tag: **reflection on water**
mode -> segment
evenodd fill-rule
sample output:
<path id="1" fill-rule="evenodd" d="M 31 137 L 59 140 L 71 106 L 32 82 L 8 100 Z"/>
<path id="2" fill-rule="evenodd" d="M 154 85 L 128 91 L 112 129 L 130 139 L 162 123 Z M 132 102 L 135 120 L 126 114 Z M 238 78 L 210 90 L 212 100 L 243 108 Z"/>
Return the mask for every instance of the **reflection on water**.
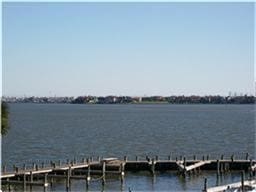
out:
<path id="1" fill-rule="evenodd" d="M 149 172 L 141 172 L 133 173 L 129 172 L 125 175 L 125 179 L 123 183 L 119 180 L 121 179 L 117 176 L 112 177 L 108 176 L 104 187 L 101 183 L 101 180 L 95 182 L 91 182 L 88 189 L 86 186 L 86 180 L 72 180 L 71 185 L 70 191 L 74 192 L 79 191 L 142 191 L 202 191 L 204 184 L 204 178 L 208 177 L 208 186 L 211 187 L 216 186 L 217 179 L 216 175 L 212 172 L 203 172 L 199 175 L 192 175 L 185 178 L 176 174 L 175 172 L 167 172 L 161 173 L 157 172 L 153 177 Z M 240 172 L 231 172 L 219 177 L 218 184 L 221 185 L 240 181 Z M 66 184 L 64 179 L 54 179 L 54 182 L 52 186 L 47 188 L 47 191 L 57 192 L 58 191 L 66 191 Z M 11 186 L 11 191 L 23 191 L 22 185 Z M 27 185 L 27 191 L 43 191 L 43 187 L 38 187 L 33 186 L 32 190 Z M 5 184 L 3 187 L 3 191 L 8 191 L 7 187 Z M 250 176 L 246 175 L 246 179 Z"/>

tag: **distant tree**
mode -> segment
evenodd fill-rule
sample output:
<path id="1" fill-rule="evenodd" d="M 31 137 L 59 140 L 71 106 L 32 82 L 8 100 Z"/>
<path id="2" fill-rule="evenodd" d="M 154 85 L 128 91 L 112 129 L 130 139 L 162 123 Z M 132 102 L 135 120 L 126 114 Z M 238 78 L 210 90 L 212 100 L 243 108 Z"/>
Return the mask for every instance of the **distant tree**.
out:
<path id="1" fill-rule="evenodd" d="M 3 102 L 1 102 L 1 135 L 5 135 L 7 133 L 9 126 L 8 121 L 9 113 L 9 109 L 7 103 Z"/>

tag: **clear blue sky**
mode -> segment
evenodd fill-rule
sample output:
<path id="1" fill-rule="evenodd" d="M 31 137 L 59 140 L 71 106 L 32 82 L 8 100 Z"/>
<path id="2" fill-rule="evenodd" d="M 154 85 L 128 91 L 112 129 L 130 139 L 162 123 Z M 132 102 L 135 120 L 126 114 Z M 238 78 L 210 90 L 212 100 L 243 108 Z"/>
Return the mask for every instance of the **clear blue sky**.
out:
<path id="1" fill-rule="evenodd" d="M 188 95 L 192 94 L 203 95 L 214 94 L 227 95 L 229 91 L 240 93 L 254 93 L 254 63 L 253 59 L 254 27 L 254 3 L 248 3 L 12 3 L 3 3 L 3 37 L 3 95 L 10 96 L 53 96 L 104 95 L 128 95 L 132 96 L 155 95 Z"/>

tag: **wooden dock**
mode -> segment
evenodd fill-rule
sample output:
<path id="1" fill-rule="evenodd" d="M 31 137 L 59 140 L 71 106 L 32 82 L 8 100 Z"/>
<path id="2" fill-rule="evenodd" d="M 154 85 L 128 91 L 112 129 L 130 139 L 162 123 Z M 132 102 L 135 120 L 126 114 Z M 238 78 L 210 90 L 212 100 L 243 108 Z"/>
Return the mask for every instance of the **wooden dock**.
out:
<path id="1" fill-rule="evenodd" d="M 217 175 L 222 174 L 228 171 L 241 171 L 250 172 L 252 176 L 255 176 L 256 166 L 256 161 L 251 159 L 236 159 L 232 158 L 226 159 L 222 158 L 217 160 L 208 158 L 197 159 L 195 158 L 187 160 L 185 157 L 178 160 L 178 158 L 172 159 L 169 157 L 166 159 L 160 160 L 158 156 L 152 158 L 146 157 L 142 159 L 136 157 L 135 160 L 129 160 L 126 156 L 122 159 L 112 158 L 106 158 L 94 160 L 91 158 L 83 159 L 78 162 L 76 160 L 71 162 L 61 163 L 60 161 L 56 162 L 51 162 L 50 165 L 42 164 L 41 166 L 34 164 L 29 168 L 24 165 L 22 168 L 14 166 L 12 170 L 8 170 L 4 166 L 0 175 L 2 183 L 9 186 L 15 184 L 23 185 L 25 191 L 27 184 L 31 187 L 34 185 L 42 186 L 45 190 L 54 184 L 54 178 L 61 178 L 66 180 L 66 189 L 68 190 L 71 184 L 71 180 L 76 179 L 83 179 L 86 183 L 86 187 L 89 187 L 90 182 L 101 181 L 102 185 L 105 185 L 107 174 L 118 175 L 122 183 L 123 182 L 126 171 L 149 171 L 152 175 L 157 171 L 173 171 L 186 177 L 188 172 L 189 175 L 194 173 L 198 174 L 202 171 L 214 171 Z M 207 189 L 205 185 L 203 191 L 216 192 L 220 189 L 221 190 L 229 186 L 219 186 Z M 245 181 L 244 184 L 252 185 L 252 182 Z M 235 187 L 239 184 L 232 184 L 231 187 Z"/>

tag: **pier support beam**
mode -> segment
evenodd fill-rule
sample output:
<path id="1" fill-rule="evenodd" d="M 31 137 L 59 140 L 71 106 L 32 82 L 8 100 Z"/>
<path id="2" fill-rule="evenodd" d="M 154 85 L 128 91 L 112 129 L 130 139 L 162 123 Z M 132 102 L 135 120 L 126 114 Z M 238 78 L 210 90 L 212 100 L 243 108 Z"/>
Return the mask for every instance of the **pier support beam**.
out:
<path id="1" fill-rule="evenodd" d="M 26 191 L 26 174 L 24 174 L 23 177 L 23 190 Z"/>
<path id="2" fill-rule="evenodd" d="M 90 164 L 88 164 L 88 167 L 86 179 L 86 187 L 87 191 L 89 187 L 89 183 L 91 179 L 90 174 Z"/>
<path id="3" fill-rule="evenodd" d="M 217 178 L 220 174 L 220 162 L 221 161 L 217 160 Z"/>
<path id="4" fill-rule="evenodd" d="M 49 174 L 45 173 L 44 176 L 44 187 L 43 185 L 44 189 L 44 192 L 46 192 L 48 183 L 47 181 L 48 181 L 47 179 L 47 175 Z"/>
<path id="5" fill-rule="evenodd" d="M 241 173 L 241 191 L 244 192 L 245 192 L 244 181 L 245 173 L 243 170 Z"/>
<path id="6" fill-rule="evenodd" d="M 183 172 L 182 173 L 183 177 L 186 177 L 186 157 L 184 157 L 183 160 L 183 165 L 184 169 L 183 167 Z"/>
<path id="7" fill-rule="evenodd" d="M 204 185 L 203 192 L 207 192 L 207 178 L 205 178 L 204 181 Z"/>
<path id="8" fill-rule="evenodd" d="M 154 158 L 152 158 L 151 165 L 151 170 L 150 170 L 152 175 L 156 174 L 155 173 L 155 163 L 156 163 Z"/>
<path id="9" fill-rule="evenodd" d="M 68 171 L 67 169 L 66 178 L 66 190 L 69 191 L 71 182 L 70 181 L 71 171 L 71 167 L 70 165 Z"/>
<path id="10" fill-rule="evenodd" d="M 123 183 L 124 179 L 125 172 L 124 171 L 125 167 L 125 163 L 121 163 L 120 166 L 120 171 L 121 177 L 120 175 L 121 180 L 121 183 Z"/>
<path id="11" fill-rule="evenodd" d="M 106 182 L 105 177 L 106 166 L 106 162 L 104 161 L 103 160 L 102 171 L 102 185 L 104 186 Z"/>

